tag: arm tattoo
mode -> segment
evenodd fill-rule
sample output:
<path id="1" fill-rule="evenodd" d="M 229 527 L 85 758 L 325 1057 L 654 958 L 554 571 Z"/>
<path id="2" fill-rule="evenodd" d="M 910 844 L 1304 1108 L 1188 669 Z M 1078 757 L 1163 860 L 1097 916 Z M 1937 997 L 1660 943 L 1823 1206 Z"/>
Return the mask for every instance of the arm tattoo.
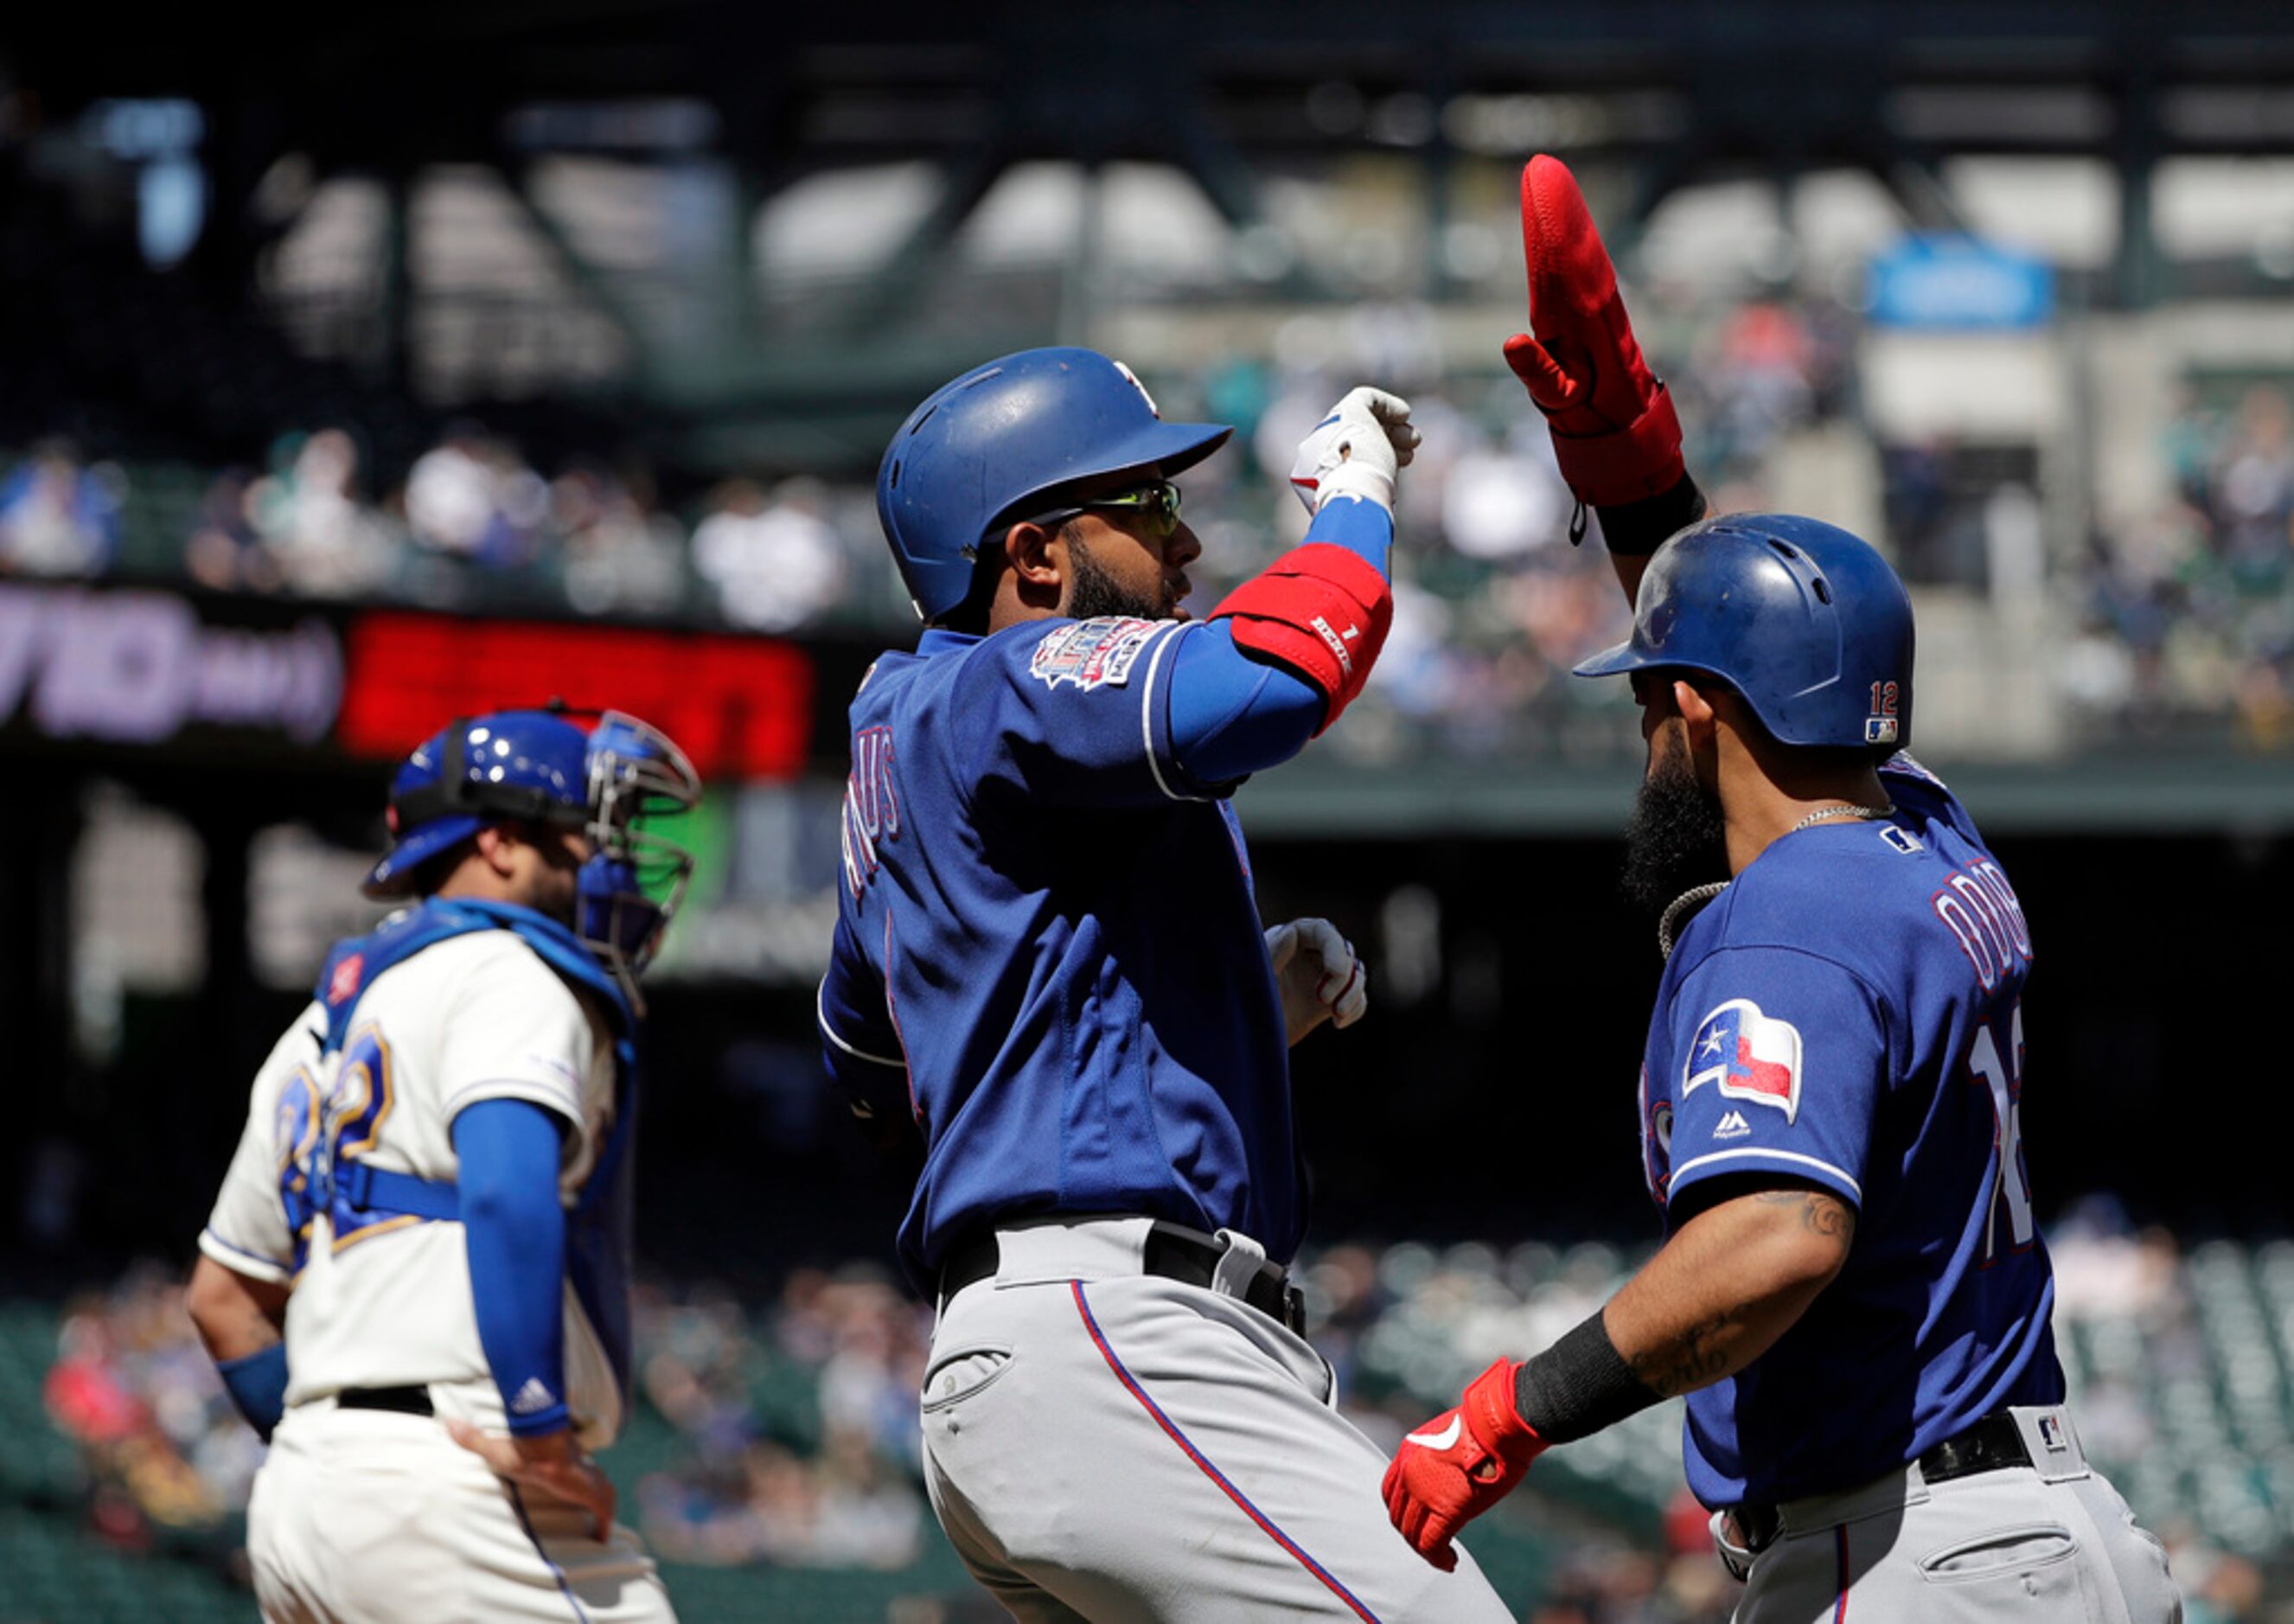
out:
<path id="1" fill-rule="evenodd" d="M 1753 1198 L 1764 1205 L 1799 1205 L 1804 1230 L 1836 1241 L 1843 1252 L 1851 1245 L 1856 1226 L 1856 1213 L 1846 1204 L 1828 1193 L 1797 1188 L 1762 1191 Z"/>
<path id="2" fill-rule="evenodd" d="M 1729 1359 L 1724 1345 L 1739 1321 L 1734 1311 L 1725 1311 L 1689 1326 L 1664 1345 L 1636 1353 L 1627 1360 L 1636 1376 L 1658 1395 L 1668 1399 L 1700 1388 L 1726 1372 Z"/>
<path id="3" fill-rule="evenodd" d="M 1729 1373 L 1741 1360 L 1747 1326 L 1746 1307 L 1725 1308 L 1687 1326 L 1654 1346 L 1624 1356 L 1632 1374 L 1652 1391 L 1667 1399 L 1701 1389 Z M 1851 1245 L 1857 1221 L 1854 1209 L 1832 1193 L 1798 1187 L 1752 1192 L 1750 1198 L 1764 1205 L 1797 1208 L 1803 1231 L 1828 1241 L 1843 1255 Z"/>

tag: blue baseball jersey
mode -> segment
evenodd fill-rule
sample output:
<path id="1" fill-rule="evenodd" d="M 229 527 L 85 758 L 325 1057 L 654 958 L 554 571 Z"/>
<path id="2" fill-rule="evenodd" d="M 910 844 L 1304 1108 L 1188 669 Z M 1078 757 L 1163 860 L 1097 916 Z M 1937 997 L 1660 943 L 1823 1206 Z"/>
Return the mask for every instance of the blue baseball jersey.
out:
<path id="1" fill-rule="evenodd" d="M 1675 1224 L 1701 1205 L 1690 1193 L 1710 1179 L 1781 1173 L 1829 1188 L 1858 1211 L 1853 1245 L 1840 1274 L 1775 1346 L 1740 1374 L 1688 1396 L 1685 1452 L 1689 1486 L 1707 1506 L 1769 1502 L 1851 1487 L 1899 1466 L 2003 1406 L 2059 1402 L 2065 1389 L 2051 1333 L 2053 1273 L 2035 1224 L 2019 1125 L 2023 1061 L 2021 998 L 2033 950 L 2016 894 L 1964 808 L 1940 780 L 1900 754 L 1881 773 L 1897 812 L 1886 820 L 1820 822 L 1775 841 L 1688 926 L 1665 968 L 1645 1052 L 1640 1096 L 1646 1171 L 1651 1192 Z"/>
<path id="2" fill-rule="evenodd" d="M 1304 1228 L 1303 1175 L 1292 1119 L 1285 1026 L 1254 900 L 1247 847 L 1227 797 L 1233 785 L 1197 782 L 1173 752 L 1170 677 L 1187 640 L 1225 636 L 1216 628 L 1172 620 L 1048 618 L 981 637 L 928 630 L 915 654 L 886 654 L 855 698 L 838 926 L 818 1015 L 862 1112 L 908 1111 L 923 1133 L 927 1157 L 899 1240 L 905 1266 L 927 1292 L 956 1238 L 998 1222 L 1044 1214 L 1141 1213 L 1208 1231 L 1231 1227 L 1257 1237 L 1278 1261 L 1293 1255 Z"/>

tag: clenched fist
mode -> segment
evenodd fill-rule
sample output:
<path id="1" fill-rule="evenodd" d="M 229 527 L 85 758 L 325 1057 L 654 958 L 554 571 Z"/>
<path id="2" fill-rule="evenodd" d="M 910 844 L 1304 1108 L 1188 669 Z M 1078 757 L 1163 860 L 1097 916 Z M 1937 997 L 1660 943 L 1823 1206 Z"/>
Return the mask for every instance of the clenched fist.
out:
<path id="1" fill-rule="evenodd" d="M 1268 928 L 1265 936 L 1282 1000 L 1289 1042 L 1293 1045 L 1327 1019 L 1342 1030 L 1361 1017 L 1368 1005 L 1366 968 L 1348 942 L 1324 918 L 1306 918 Z"/>
<path id="2" fill-rule="evenodd" d="M 1398 396 L 1365 386 L 1348 391 L 1301 443 L 1290 477 L 1291 486 L 1311 515 L 1335 495 L 1346 494 L 1373 502 L 1391 511 L 1397 471 L 1411 461 L 1421 437 L 1409 420 L 1410 404 Z"/>

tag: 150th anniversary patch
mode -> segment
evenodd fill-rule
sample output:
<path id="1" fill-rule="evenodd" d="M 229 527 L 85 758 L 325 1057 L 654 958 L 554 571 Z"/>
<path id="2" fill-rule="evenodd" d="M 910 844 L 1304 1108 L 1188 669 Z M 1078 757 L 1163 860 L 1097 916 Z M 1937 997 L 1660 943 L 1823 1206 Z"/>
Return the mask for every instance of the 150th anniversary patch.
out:
<path id="1" fill-rule="evenodd" d="M 1063 625 L 1047 633 L 1036 648 L 1030 661 L 1030 673 L 1052 688 L 1067 681 L 1085 690 L 1126 683 L 1142 649 L 1167 623 L 1127 617 L 1102 617 Z"/>

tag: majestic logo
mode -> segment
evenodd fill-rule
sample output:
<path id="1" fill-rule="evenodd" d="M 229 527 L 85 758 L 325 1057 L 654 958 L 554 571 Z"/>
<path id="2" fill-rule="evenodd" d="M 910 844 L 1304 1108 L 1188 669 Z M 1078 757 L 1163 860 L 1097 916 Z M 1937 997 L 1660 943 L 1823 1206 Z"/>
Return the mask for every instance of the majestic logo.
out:
<path id="1" fill-rule="evenodd" d="M 1783 1111 L 1788 1122 L 1796 1119 L 1802 1069 L 1802 1041 L 1798 1029 L 1786 1021 L 1768 1016 L 1751 1000 L 1730 1000 L 1712 1011 L 1701 1023 L 1683 1069 L 1683 1097 L 1710 1082 L 1726 1098 L 1759 1102 Z"/>
<path id="2" fill-rule="evenodd" d="M 363 953 L 353 953 L 337 964 L 329 978 L 327 1000 L 330 1005 L 339 1005 L 354 996 L 359 989 L 363 968 Z"/>
<path id="3" fill-rule="evenodd" d="M 1712 1136 L 1716 1141 L 1745 1137 L 1752 1132 L 1750 1124 L 1740 1111 L 1732 1109 L 1717 1124 Z"/>
<path id="4" fill-rule="evenodd" d="M 1029 673 L 1054 690 L 1064 681 L 1086 690 L 1126 683 L 1142 649 L 1167 623 L 1125 617 L 1104 617 L 1060 625 L 1044 636 L 1030 658 Z"/>

